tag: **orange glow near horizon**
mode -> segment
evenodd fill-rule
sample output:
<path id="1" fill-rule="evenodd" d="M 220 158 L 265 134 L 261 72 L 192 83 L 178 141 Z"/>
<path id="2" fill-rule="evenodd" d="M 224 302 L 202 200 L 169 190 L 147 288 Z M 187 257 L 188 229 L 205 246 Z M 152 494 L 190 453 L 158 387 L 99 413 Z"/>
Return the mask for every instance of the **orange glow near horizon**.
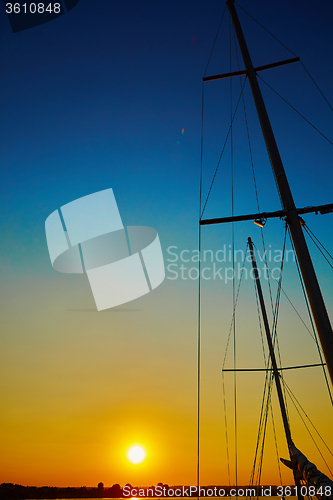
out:
<path id="1" fill-rule="evenodd" d="M 50 325 L 49 316 L 62 309 L 55 299 L 46 314 L 37 318 L 41 325 L 37 332 L 26 327 L 27 318 L 33 320 L 33 314 L 27 307 L 26 314 L 15 318 L 17 328 L 4 346 L 3 370 L 8 374 L 0 420 L 2 432 L 2 453 L 0 459 L 0 481 L 39 486 L 95 486 L 101 481 L 107 486 L 114 484 L 150 485 L 158 483 L 196 485 L 196 454 L 197 448 L 195 343 L 191 326 L 179 321 L 190 308 L 187 298 L 180 286 L 178 292 L 172 289 L 174 316 L 167 310 L 155 312 L 155 302 L 162 299 L 157 293 L 141 300 L 149 317 L 149 332 L 136 311 L 123 315 L 75 313 L 64 310 L 63 316 Z M 202 354 L 202 376 L 200 477 L 202 484 L 228 484 L 228 473 L 220 373 L 221 359 L 218 347 L 222 350 L 225 339 L 213 338 L 214 342 L 204 344 Z M 238 375 L 238 484 L 247 484 L 253 460 L 264 378 L 260 372 Z M 292 387 L 312 420 L 321 424 L 319 430 L 330 446 L 330 412 L 321 383 L 321 370 L 313 368 L 310 376 L 297 370 L 285 374 L 288 385 Z M 256 329 L 248 327 L 255 312 L 245 305 L 245 314 L 238 317 L 238 328 L 243 335 L 238 352 L 239 367 L 261 366 L 260 351 L 255 342 Z M 304 438 L 303 425 L 295 409 L 288 406 L 295 444 L 325 473 L 326 469 L 311 440 Z M 275 484 L 279 483 L 272 426 L 269 418 L 262 483 Z M 209 297 L 211 310 L 205 324 L 206 332 L 213 334 L 218 324 L 225 328 L 227 321 L 217 304 L 218 298 L 212 293 Z M 229 443 L 232 443 L 233 421 L 233 376 L 227 373 L 225 377 Z M 286 331 L 286 347 L 281 354 L 286 364 L 291 362 L 289 351 L 293 342 L 300 344 L 297 326 L 289 316 Z M 274 390 L 273 404 L 280 457 L 289 458 Z M 145 460 L 138 464 L 130 463 L 126 454 L 133 445 L 141 445 L 147 452 Z M 284 484 L 292 483 L 292 472 L 281 467 Z M 234 450 L 230 447 L 231 484 L 233 480 Z M 307 356 L 307 343 L 306 336 L 302 343 L 303 349 L 299 356 Z M 308 401 L 308 393 L 316 395 L 316 405 Z M 293 349 L 294 364 L 300 363 L 297 350 Z M 169 300 L 167 285 L 162 291 L 165 301 Z M 110 320 L 116 327 L 110 336 Z M 289 338 L 290 327 L 296 340 Z M 95 334 L 90 333 L 98 322 Z M 281 337 L 281 351 L 285 344 Z"/>
<path id="2" fill-rule="evenodd" d="M 2 345 L 2 372 L 6 382 L 2 391 L 0 481 L 33 486 L 96 486 L 101 481 L 106 486 L 119 485 L 196 484 L 197 416 L 195 320 L 187 320 L 195 314 L 196 282 L 182 281 L 176 284 L 169 280 L 154 293 L 138 299 L 135 310 L 125 311 L 121 314 L 85 312 L 68 310 L 72 295 L 84 302 L 83 277 L 78 276 L 68 290 L 50 288 L 51 299 L 44 293 L 49 280 L 31 277 L 27 283 L 22 279 L 14 294 L 22 312 L 19 316 L 11 305 L 4 309 L 3 319 L 10 333 Z M 207 283 L 204 293 L 203 335 L 201 377 L 200 478 L 201 485 L 228 484 L 228 478 L 221 369 L 230 318 L 227 306 L 221 307 L 229 298 L 225 292 L 216 293 L 217 285 Z M 241 373 L 237 373 L 238 432 L 238 484 L 248 484 L 253 461 L 265 375 L 261 372 Z M 329 446 L 332 447 L 331 411 L 322 382 L 322 371 L 318 368 L 285 372 L 285 379 Z M 237 317 L 238 339 L 237 366 L 244 368 L 262 366 L 262 349 L 254 297 L 249 292 L 240 296 L 242 311 Z M 282 299 L 279 340 L 282 360 L 285 366 L 314 362 L 312 338 L 299 327 L 299 322 L 286 299 Z M 305 435 L 303 423 L 289 400 L 288 405 L 293 438 L 297 447 L 326 474 L 326 467 L 310 438 Z M 279 484 L 273 429 L 269 417 L 262 480 L 262 484 Z M 231 484 L 235 476 L 234 465 L 233 374 L 224 375 L 229 439 Z M 289 458 L 274 388 L 272 397 L 279 457 Z M 126 453 L 134 444 L 143 446 L 147 452 L 145 460 L 139 464 L 129 462 Z M 288 468 L 280 467 L 284 484 L 292 484 L 292 474 Z M 32 289 L 38 294 L 40 309 L 36 311 Z M 244 281 L 244 293 L 250 287 L 253 295 L 253 282 Z M 232 367 L 232 351 L 227 360 L 227 368 Z"/>

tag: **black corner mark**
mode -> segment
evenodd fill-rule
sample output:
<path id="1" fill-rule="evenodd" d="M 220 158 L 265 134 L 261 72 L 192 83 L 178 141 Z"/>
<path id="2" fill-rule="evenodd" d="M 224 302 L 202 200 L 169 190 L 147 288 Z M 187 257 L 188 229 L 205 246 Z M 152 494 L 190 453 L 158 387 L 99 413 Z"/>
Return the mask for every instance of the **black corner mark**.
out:
<path id="1" fill-rule="evenodd" d="M 29 0 L 13 1 L 3 0 L 4 2 L 5 10 L 8 16 L 12 30 L 15 33 L 24 30 L 29 29 L 53 20 L 61 16 L 72 9 L 78 4 L 79 0 Z M 63 2 L 65 3 L 66 11 L 64 7 Z"/>

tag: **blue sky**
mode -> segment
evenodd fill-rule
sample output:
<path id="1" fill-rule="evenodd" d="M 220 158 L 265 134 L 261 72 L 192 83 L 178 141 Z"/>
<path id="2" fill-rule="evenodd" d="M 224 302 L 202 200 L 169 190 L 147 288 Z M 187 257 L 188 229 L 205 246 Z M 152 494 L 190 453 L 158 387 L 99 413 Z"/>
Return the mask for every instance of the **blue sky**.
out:
<path id="1" fill-rule="evenodd" d="M 4 12 L 1 18 L 2 46 L 2 107 L 6 125 L 2 136 L 4 208 L 17 224 L 24 218 L 23 235 L 32 225 L 42 229 L 41 222 L 55 207 L 81 196 L 111 186 L 115 191 L 121 210 L 131 224 L 139 211 L 163 228 L 182 233 L 186 213 L 194 226 L 197 212 L 200 153 L 201 101 L 201 81 L 223 9 L 221 2 L 170 2 L 166 3 L 146 2 L 90 2 L 81 0 L 79 5 L 68 14 L 50 23 L 12 35 Z M 329 203 L 330 146 L 264 86 L 262 93 L 272 101 L 268 106 L 297 204 Z M 242 6 L 300 56 L 324 92 L 330 97 L 332 40 L 330 34 L 330 6 L 323 2 L 320 8 L 313 9 L 310 2 L 287 5 L 258 3 Z M 330 137 L 331 113 L 299 64 L 264 72 L 262 76 Z M 229 115 L 229 82 L 213 82 L 206 85 L 205 135 L 204 172 L 207 186 L 212 176 L 226 132 Z M 289 57 L 289 53 L 240 11 L 245 33 L 250 35 L 249 45 L 255 65 Z M 208 73 L 229 71 L 229 21 L 225 18 Z M 267 162 L 261 169 L 263 150 L 257 165 L 261 196 L 278 201 Z M 253 147 L 263 144 L 254 117 Z M 248 186 L 239 182 L 236 208 Z M 238 95 L 239 81 L 234 81 L 234 96 Z M 253 106 L 248 88 L 247 101 L 250 111 Z M 290 120 L 292 130 L 286 131 L 286 122 Z M 282 110 L 282 116 L 275 116 L 276 109 Z M 325 182 L 318 183 L 318 171 Z M 230 197 L 229 186 L 225 195 Z M 304 194 L 310 184 L 312 189 Z"/>

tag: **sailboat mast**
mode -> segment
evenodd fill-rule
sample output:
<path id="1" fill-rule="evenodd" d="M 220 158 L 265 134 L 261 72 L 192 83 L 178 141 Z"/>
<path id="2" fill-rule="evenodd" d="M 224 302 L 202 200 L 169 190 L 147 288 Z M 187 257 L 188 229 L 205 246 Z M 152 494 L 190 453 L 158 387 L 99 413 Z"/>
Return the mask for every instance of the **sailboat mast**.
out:
<path id="1" fill-rule="evenodd" d="M 287 415 L 286 408 L 281 385 L 281 382 L 278 370 L 273 344 L 268 321 L 266 309 L 261 286 L 258 270 L 251 238 L 248 238 L 248 241 L 256 285 L 261 309 L 270 356 L 278 397 L 282 418 L 287 442 L 289 449 L 290 456 L 292 459 L 291 450 L 292 441 L 290 428 Z M 294 477 L 295 485 L 297 486 L 298 500 L 303 500 L 303 497 L 300 492 L 301 483 L 294 472 Z"/>
<path id="2" fill-rule="evenodd" d="M 272 363 L 272 367 L 276 385 L 280 407 L 288 446 L 292 445 L 292 439 L 283 395 L 279 375 L 275 354 L 270 331 L 267 314 L 262 291 L 260 280 L 255 257 L 254 252 L 253 246 L 251 238 L 248 238 L 250 252 L 254 274 L 254 278 L 256 283 L 259 301 L 262 313 L 266 336 L 268 344 L 270 356 Z"/>
<path id="3" fill-rule="evenodd" d="M 284 168 L 268 115 L 258 82 L 256 72 L 253 66 L 236 10 L 234 4 L 234 0 L 227 0 L 227 4 L 233 23 L 248 77 L 267 149 L 282 204 L 286 214 L 287 219 L 301 271 L 310 305 L 325 358 L 329 374 L 333 386 L 333 335 L 332 328 L 307 245 Z"/>

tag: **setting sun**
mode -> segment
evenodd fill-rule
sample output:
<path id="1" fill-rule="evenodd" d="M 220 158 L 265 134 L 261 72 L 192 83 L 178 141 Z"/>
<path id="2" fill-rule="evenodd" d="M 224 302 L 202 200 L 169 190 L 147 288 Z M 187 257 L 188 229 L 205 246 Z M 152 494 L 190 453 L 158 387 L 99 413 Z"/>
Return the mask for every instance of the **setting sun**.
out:
<path id="1" fill-rule="evenodd" d="M 137 446 L 133 446 L 128 450 L 127 455 L 130 462 L 134 464 L 138 464 L 142 462 L 145 458 L 146 457 L 146 453 L 144 449 L 140 446 L 136 445 Z"/>

